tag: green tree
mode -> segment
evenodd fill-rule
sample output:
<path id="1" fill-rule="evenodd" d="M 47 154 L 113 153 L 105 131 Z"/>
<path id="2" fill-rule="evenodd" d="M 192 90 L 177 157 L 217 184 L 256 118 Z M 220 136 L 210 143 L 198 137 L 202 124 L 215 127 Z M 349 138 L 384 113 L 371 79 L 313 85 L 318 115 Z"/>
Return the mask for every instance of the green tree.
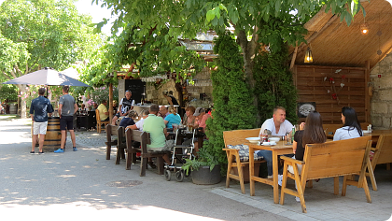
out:
<path id="1" fill-rule="evenodd" d="M 2 75 L 0 77 L 1 81 L 9 80 L 40 69 L 44 67 L 51 67 L 57 70 L 64 70 L 76 61 L 83 61 L 87 59 L 92 52 L 98 47 L 101 40 L 99 35 L 93 33 L 94 29 L 88 26 L 91 22 L 91 18 L 83 15 L 79 15 L 74 5 L 72 0 L 6 0 L 1 4 L 0 11 L 0 31 L 8 43 L 18 46 L 14 58 L 8 61 L 6 65 L 0 66 Z M 0 54 L 8 53 L 9 47 L 0 47 Z M 22 102 L 22 117 L 25 117 L 25 102 Z M 27 88 L 22 85 L 17 85 L 23 94 Z"/>
<path id="2" fill-rule="evenodd" d="M 255 106 L 249 104 L 253 101 L 252 92 L 246 82 L 246 77 L 243 68 L 243 61 L 237 44 L 235 43 L 234 36 L 226 32 L 221 34 L 215 42 L 214 53 L 219 54 L 219 57 L 215 60 L 214 65 L 219 68 L 211 73 L 212 85 L 213 85 L 214 109 L 212 113 L 213 118 L 208 120 L 206 134 L 209 139 L 208 146 L 211 155 L 216 156 L 221 164 L 227 163 L 226 154 L 221 150 L 224 148 L 223 131 L 254 128 L 256 126 L 254 121 L 256 111 Z"/>

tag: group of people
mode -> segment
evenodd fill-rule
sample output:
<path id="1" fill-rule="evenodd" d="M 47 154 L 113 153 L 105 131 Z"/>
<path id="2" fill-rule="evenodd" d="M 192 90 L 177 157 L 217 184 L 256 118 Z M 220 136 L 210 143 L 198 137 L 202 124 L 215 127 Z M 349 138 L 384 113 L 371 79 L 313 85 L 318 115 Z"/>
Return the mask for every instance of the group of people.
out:
<path id="1" fill-rule="evenodd" d="M 309 113 L 305 121 L 300 124 L 300 129 L 294 134 L 293 149 L 293 154 L 287 156 L 302 161 L 304 154 L 306 144 L 322 143 L 326 142 L 327 138 L 322 125 L 322 118 L 319 112 L 314 111 Z M 333 141 L 355 138 L 359 137 L 363 135 L 355 110 L 350 107 L 343 107 L 341 113 L 341 118 L 343 125 L 341 128 L 337 129 L 334 134 Z M 276 107 L 273 112 L 273 116 L 271 119 L 267 119 L 262 125 L 260 131 L 260 135 L 261 137 L 265 130 L 269 130 L 272 136 L 284 136 L 292 132 L 293 125 L 286 119 L 286 110 L 282 107 Z M 258 156 L 262 156 L 267 162 L 268 178 L 272 178 L 272 152 L 268 150 L 261 150 L 256 152 Z M 294 173 L 293 168 L 289 166 L 288 170 L 290 173 Z M 282 175 L 279 175 L 278 178 L 280 185 L 281 183 Z M 302 170 L 300 166 L 298 170 Z M 297 202 L 300 199 L 296 198 Z M 278 172 L 281 174 L 281 171 Z"/>

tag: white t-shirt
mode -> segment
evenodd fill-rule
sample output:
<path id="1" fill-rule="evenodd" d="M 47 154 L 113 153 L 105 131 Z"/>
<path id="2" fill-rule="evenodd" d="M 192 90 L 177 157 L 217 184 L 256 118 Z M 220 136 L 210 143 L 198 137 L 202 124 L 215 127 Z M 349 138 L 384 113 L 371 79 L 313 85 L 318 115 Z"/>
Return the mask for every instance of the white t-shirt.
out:
<path id="1" fill-rule="evenodd" d="M 273 119 L 274 118 L 269 118 L 271 119 L 267 119 L 262 125 L 260 130 L 259 135 L 266 129 L 272 132 L 272 136 L 285 136 L 286 134 L 287 133 L 292 131 L 293 125 L 287 120 L 284 121 L 280 126 L 280 128 L 278 132 L 276 131 L 275 126 Z"/>
<path id="2" fill-rule="evenodd" d="M 135 123 L 136 127 L 140 130 L 139 131 L 143 132 L 143 128 L 144 120 L 146 119 L 142 118 L 140 120 Z"/>
<path id="3" fill-rule="evenodd" d="M 345 127 L 340 128 L 336 130 L 335 135 L 334 133 L 333 141 L 349 139 L 354 138 L 360 137 L 360 136 L 357 129 L 355 128 L 351 128 L 349 131 L 349 126 L 345 126 Z"/>

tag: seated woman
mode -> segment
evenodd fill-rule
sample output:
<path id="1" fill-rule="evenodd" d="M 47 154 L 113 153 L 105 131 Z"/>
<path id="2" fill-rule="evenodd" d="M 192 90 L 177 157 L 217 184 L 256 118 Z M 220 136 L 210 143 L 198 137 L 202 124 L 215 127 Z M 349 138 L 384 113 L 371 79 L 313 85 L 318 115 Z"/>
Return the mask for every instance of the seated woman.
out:
<path id="1" fill-rule="evenodd" d="M 189 106 L 185 109 L 186 111 L 186 113 L 183 119 L 182 124 L 188 127 L 188 126 L 192 126 L 192 128 L 194 124 L 195 125 L 196 118 L 197 117 L 193 116 L 195 112 L 196 108 L 193 106 Z"/>
<path id="2" fill-rule="evenodd" d="M 343 125 L 343 127 L 336 130 L 335 135 L 334 133 L 333 141 L 355 138 L 359 137 L 363 135 L 361 127 L 357 117 L 357 115 L 354 109 L 350 107 L 343 107 L 342 110 L 341 114 L 341 118 Z"/>
<path id="3" fill-rule="evenodd" d="M 169 107 L 169 115 L 165 117 L 164 122 L 166 126 L 167 129 L 171 129 L 172 131 L 173 127 L 172 124 L 177 124 L 178 126 L 181 122 L 181 118 L 180 115 L 176 113 L 176 109 L 173 107 Z"/>
<path id="4" fill-rule="evenodd" d="M 136 111 L 132 110 L 128 113 L 128 116 L 123 118 L 120 123 L 119 126 L 126 127 L 130 125 L 134 125 L 135 123 L 136 118 L 137 120 L 138 115 Z"/>
<path id="5" fill-rule="evenodd" d="M 322 119 L 320 113 L 316 112 L 310 112 L 305 121 L 304 130 L 300 130 L 295 133 L 294 137 L 293 148 L 293 153 L 296 155 L 292 158 L 301 161 L 303 160 L 304 152 L 306 144 L 322 143 L 326 142 L 327 138 L 322 125 Z M 282 182 L 282 175 L 278 175 L 278 182 L 280 186 Z M 289 166 L 288 171 L 294 175 L 293 167 Z M 301 173 L 302 165 L 298 165 L 299 172 Z M 299 197 L 296 197 L 296 201 L 299 202 Z"/>

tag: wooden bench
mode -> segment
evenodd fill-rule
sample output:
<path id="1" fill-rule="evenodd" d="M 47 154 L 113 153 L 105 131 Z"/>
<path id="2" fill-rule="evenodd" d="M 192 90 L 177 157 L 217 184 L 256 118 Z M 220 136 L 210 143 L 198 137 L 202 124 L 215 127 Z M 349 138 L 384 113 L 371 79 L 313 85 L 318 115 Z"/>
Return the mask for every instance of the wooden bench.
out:
<path id="1" fill-rule="evenodd" d="M 307 212 L 304 197 L 304 193 L 306 181 L 309 180 L 334 177 L 334 193 L 336 196 L 339 192 L 339 176 L 344 176 L 342 192 L 342 196 L 345 196 L 347 185 L 353 185 L 364 189 L 368 204 L 371 203 L 371 199 L 365 174 L 367 168 L 370 163 L 369 154 L 371 147 L 371 141 L 369 136 L 364 136 L 358 138 L 329 142 L 321 144 L 310 144 L 306 145 L 303 161 L 301 161 L 282 156 L 281 158 L 284 159 L 284 165 L 280 204 L 284 205 L 284 198 L 286 193 L 300 198 L 302 210 L 305 214 Z M 289 178 L 295 180 L 296 184 L 297 190 L 290 189 L 286 187 L 288 177 Z M 294 174 L 291 174 L 287 169 L 289 165 L 293 167 Z M 354 180 L 352 175 L 359 175 L 358 181 Z M 302 170 L 300 173 L 299 170 L 298 165 L 302 165 Z"/>
<path id="2" fill-rule="evenodd" d="M 105 142 L 106 146 L 106 160 L 110 160 L 111 149 L 112 145 L 117 147 L 117 152 L 115 164 L 119 164 L 120 162 L 120 158 L 125 160 L 125 155 L 124 150 L 126 147 L 125 138 L 124 127 L 116 126 L 108 124 L 107 123 L 106 128 L 107 141 Z"/>
<path id="3" fill-rule="evenodd" d="M 392 134 L 382 134 L 378 139 L 376 147 L 371 149 L 373 153 L 373 157 L 371 160 L 371 168 L 367 171 L 366 175 L 369 176 L 372 184 L 373 190 L 377 191 L 377 186 L 375 180 L 373 175 L 372 177 L 372 170 L 374 171 L 376 167 L 376 165 L 383 164 L 387 164 L 387 168 L 389 171 L 390 167 L 390 163 L 392 163 Z"/>
<path id="4" fill-rule="evenodd" d="M 230 149 L 226 147 L 229 145 L 233 145 L 243 144 L 247 137 L 258 137 L 260 129 L 258 127 L 257 129 L 241 130 L 223 131 L 223 135 L 225 146 L 224 151 L 226 151 L 228 163 L 226 182 L 226 188 L 229 188 L 230 178 L 232 179 L 239 180 L 241 188 L 242 193 L 245 193 L 245 187 L 244 185 L 246 178 L 249 182 L 249 161 L 240 161 L 239 150 L 237 149 Z M 255 161 L 255 168 L 259 167 L 260 163 L 266 162 L 264 159 L 259 161 Z M 255 175 L 259 176 L 258 175 L 259 170 L 255 170 Z M 243 170 L 245 166 L 245 171 Z"/>
<path id="5" fill-rule="evenodd" d="M 140 176 L 145 176 L 146 170 L 147 168 L 148 158 L 157 157 L 157 162 L 158 174 L 162 175 L 164 171 L 164 161 L 162 157 L 166 154 L 171 153 L 168 151 L 149 151 L 146 145 L 151 143 L 150 134 L 146 132 L 142 132 L 137 130 L 127 129 L 125 133 L 127 150 L 126 165 L 126 169 L 131 169 L 131 165 L 136 162 L 136 153 L 140 151 L 141 155 Z M 141 143 L 141 148 L 135 148 L 132 144 L 136 141 Z"/>

